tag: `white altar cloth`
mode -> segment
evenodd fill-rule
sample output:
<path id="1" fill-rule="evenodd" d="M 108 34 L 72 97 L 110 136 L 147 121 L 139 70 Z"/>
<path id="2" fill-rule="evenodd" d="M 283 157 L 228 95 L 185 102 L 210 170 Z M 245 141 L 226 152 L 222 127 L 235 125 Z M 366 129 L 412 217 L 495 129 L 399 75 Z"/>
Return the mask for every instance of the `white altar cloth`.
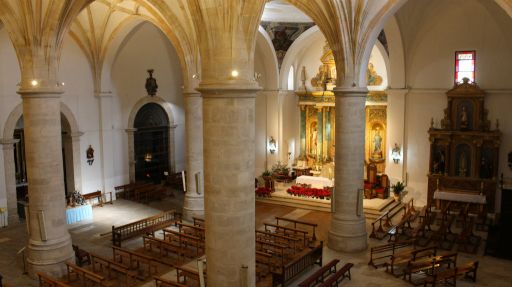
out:
<path id="1" fill-rule="evenodd" d="M 307 184 L 312 186 L 310 187 L 317 188 L 330 187 L 334 186 L 333 181 L 327 178 L 323 177 L 309 176 L 303 175 L 296 178 L 296 184 Z"/>
<path id="2" fill-rule="evenodd" d="M 485 195 L 473 194 L 467 194 L 455 192 L 437 191 L 435 191 L 433 197 L 434 199 L 445 200 L 473 203 L 484 204 L 486 203 L 486 197 Z"/>

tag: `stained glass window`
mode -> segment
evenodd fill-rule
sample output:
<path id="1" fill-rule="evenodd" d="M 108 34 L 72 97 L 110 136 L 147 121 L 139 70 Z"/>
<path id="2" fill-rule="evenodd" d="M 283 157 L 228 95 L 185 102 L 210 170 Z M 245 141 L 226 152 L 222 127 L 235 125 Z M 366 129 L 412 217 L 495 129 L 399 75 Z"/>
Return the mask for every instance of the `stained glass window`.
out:
<path id="1" fill-rule="evenodd" d="M 475 81 L 475 67 L 476 51 L 457 51 L 455 54 L 455 83 L 462 83 L 464 78 L 468 78 L 470 83 Z"/>

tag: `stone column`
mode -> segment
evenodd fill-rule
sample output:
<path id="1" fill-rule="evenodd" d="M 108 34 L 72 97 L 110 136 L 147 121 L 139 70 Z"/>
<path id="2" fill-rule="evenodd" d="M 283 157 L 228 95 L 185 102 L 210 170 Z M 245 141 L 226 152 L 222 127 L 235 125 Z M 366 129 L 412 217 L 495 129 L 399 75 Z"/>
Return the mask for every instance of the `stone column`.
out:
<path id="1" fill-rule="evenodd" d="M 134 140 L 134 134 L 137 129 L 131 128 L 125 130 L 127 134 L 128 146 L 128 152 L 129 172 L 129 179 L 130 183 L 134 183 L 136 181 L 135 174 L 135 161 Z"/>
<path id="2" fill-rule="evenodd" d="M 203 98 L 204 148 L 204 172 L 206 235 L 207 279 L 207 286 L 239 286 L 242 275 L 242 266 L 247 266 L 247 286 L 255 286 L 255 204 L 254 181 L 255 146 L 255 98 L 257 90 L 253 87 L 243 88 L 239 86 L 231 87 L 227 84 L 223 86 L 200 88 Z"/>
<path id="3" fill-rule="evenodd" d="M 335 139 L 336 143 L 335 158 L 335 191 L 333 203 L 335 210 L 332 216 L 328 239 L 328 247 L 338 251 L 353 252 L 367 249 L 367 237 L 364 213 L 362 203 L 362 193 L 358 190 L 363 188 L 364 156 L 365 130 L 365 105 L 367 89 L 344 89 L 336 88 L 334 91 L 336 99 Z"/>
<path id="4" fill-rule="evenodd" d="M 328 162 L 329 161 L 331 160 L 330 152 L 331 138 L 331 131 L 330 112 L 331 108 L 329 107 L 325 107 L 325 121 L 324 119 L 325 125 L 325 130 L 324 134 L 325 136 L 324 155 Z"/>
<path id="5" fill-rule="evenodd" d="M 29 231 L 29 239 L 26 251 L 26 257 L 29 274 L 33 277 L 38 270 L 59 277 L 66 273 L 66 267 L 65 262 L 74 261 L 74 256 L 71 244 L 71 239 L 67 229 L 65 213 L 66 204 L 64 190 L 61 137 L 60 91 L 49 87 L 43 87 L 25 90 L 21 89 L 17 92 L 22 95 L 23 103 L 23 112 L 25 128 L 25 145 L 28 183 L 29 203 L 27 218 L 27 223 Z"/>
<path id="6" fill-rule="evenodd" d="M 170 174 L 174 174 L 176 172 L 175 155 L 175 130 L 177 126 L 178 125 L 170 125 L 169 128 L 169 137 L 168 141 L 169 145 L 168 156 L 169 164 Z"/>
<path id="7" fill-rule="evenodd" d="M 4 162 L 5 184 L 6 188 L 7 212 L 7 224 L 19 222 L 17 211 L 17 198 L 16 187 L 15 168 L 14 149 L 14 145 L 20 140 L 14 139 L 1 139 L 0 144 L 2 145 Z"/>
<path id="8" fill-rule="evenodd" d="M 203 153 L 203 106 L 201 94 L 197 92 L 184 92 L 185 102 L 185 114 L 186 136 L 186 156 L 187 170 L 186 191 L 183 208 L 183 215 L 185 219 L 190 220 L 194 217 L 204 217 L 204 194 Z"/>

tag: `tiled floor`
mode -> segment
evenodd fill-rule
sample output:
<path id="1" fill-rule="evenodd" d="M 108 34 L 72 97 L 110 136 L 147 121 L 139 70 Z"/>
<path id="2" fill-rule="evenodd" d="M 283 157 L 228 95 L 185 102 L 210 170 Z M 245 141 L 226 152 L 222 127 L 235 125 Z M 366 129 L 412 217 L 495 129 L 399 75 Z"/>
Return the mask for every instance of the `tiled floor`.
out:
<path id="1" fill-rule="evenodd" d="M 160 211 L 175 208 L 179 210 L 184 195 L 176 193 L 176 195 L 161 202 L 144 205 L 128 201 L 120 200 L 111 205 L 93 208 L 94 222 L 82 222 L 69 227 L 74 244 L 78 244 L 81 248 L 103 255 L 110 256 L 110 231 L 112 225 L 119 225 L 159 213 Z M 4 277 L 4 282 L 9 282 L 13 286 L 37 286 L 36 282 L 23 275 L 23 264 L 22 255 L 17 253 L 23 247 L 27 240 L 25 224 L 21 222 L 0 230 L 0 272 Z M 366 286 L 370 287 L 389 286 L 410 286 L 409 284 L 386 273 L 382 270 L 377 270 L 367 265 L 369 258 L 368 251 L 348 254 L 332 251 L 327 246 L 324 250 L 324 263 L 338 257 L 342 263 L 351 262 L 355 264 L 352 270 L 352 281 L 345 280 L 341 286 Z M 457 286 L 512 286 L 512 262 L 482 255 L 477 256 L 460 253 L 458 262 L 462 263 L 472 260 L 479 260 L 478 280 L 476 284 L 459 278 Z M 317 238 L 326 242 L 330 225 L 330 213 L 326 212 L 314 211 L 261 203 L 256 203 L 256 225 L 259 229 L 263 228 L 263 222 L 273 222 L 275 216 L 285 216 L 318 223 Z M 141 240 L 134 240 L 123 243 L 123 247 L 134 249 L 142 245 Z M 370 246 L 384 243 L 385 241 L 369 240 Z M 291 286 L 295 286 L 308 274 L 304 274 L 295 281 Z"/>

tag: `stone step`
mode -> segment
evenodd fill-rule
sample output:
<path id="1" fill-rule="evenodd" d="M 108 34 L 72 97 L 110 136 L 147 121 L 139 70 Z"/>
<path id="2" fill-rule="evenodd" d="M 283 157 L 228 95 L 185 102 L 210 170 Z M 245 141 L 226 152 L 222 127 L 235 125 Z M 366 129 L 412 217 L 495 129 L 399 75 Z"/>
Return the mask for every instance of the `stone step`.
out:
<path id="1" fill-rule="evenodd" d="M 401 202 L 397 202 L 393 201 L 383 209 L 379 211 L 373 210 L 365 210 L 366 218 L 368 220 L 372 220 L 372 221 L 376 219 L 389 210 L 390 211 L 390 215 L 394 216 L 396 211 L 400 209 L 404 204 Z"/>

